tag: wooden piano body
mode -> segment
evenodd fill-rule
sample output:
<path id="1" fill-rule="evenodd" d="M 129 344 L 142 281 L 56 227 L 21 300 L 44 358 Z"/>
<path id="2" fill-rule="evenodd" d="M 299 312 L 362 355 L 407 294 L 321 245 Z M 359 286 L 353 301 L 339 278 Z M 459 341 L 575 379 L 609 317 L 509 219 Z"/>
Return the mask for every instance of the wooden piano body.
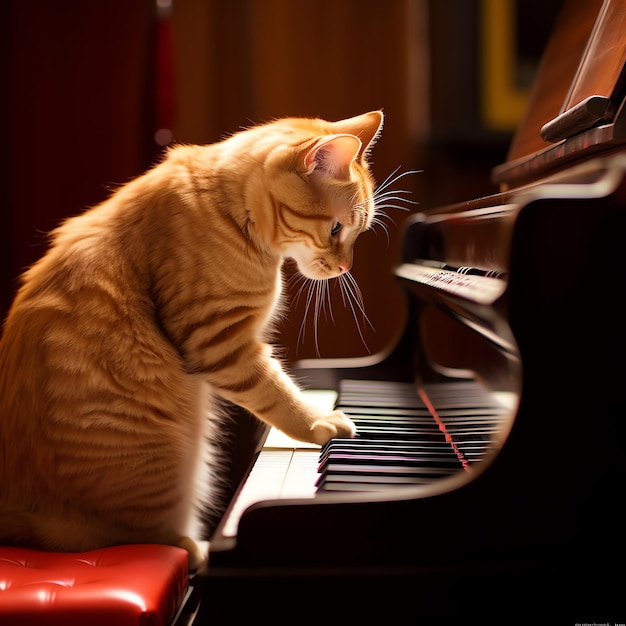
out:
<path id="1" fill-rule="evenodd" d="M 394 590 L 401 580 L 411 590 L 408 598 L 395 597 L 388 611 L 411 610 L 417 624 L 476 615 L 506 620 L 524 612 L 539 619 L 539 606 L 565 622 L 624 619 L 619 568 L 626 554 L 621 499 L 626 472 L 622 456 L 626 413 L 626 330 L 621 302 L 623 289 L 622 260 L 626 245 L 626 1 L 568 2 L 546 51 L 531 97 L 528 112 L 513 142 L 507 162 L 493 172 L 498 194 L 414 215 L 407 223 L 401 261 L 394 274 L 407 296 L 408 321 L 401 338 L 388 352 L 368 359 L 302 362 L 295 374 L 313 388 L 339 389 L 344 379 L 408 382 L 418 389 L 429 384 L 444 385 L 469 377 L 494 394 L 505 394 L 512 401 L 492 446 L 470 472 L 462 471 L 432 482 L 371 493 L 320 494 L 313 498 L 260 501 L 242 514 L 235 537 L 224 537 L 219 527 L 212 539 L 211 572 L 206 582 L 209 594 L 232 584 L 260 597 L 270 589 L 319 604 L 321 593 L 348 600 L 347 614 L 366 617 L 371 607 L 366 594 Z M 366 603 L 357 610 L 347 593 L 334 586 L 357 581 Z M 256 435 L 245 435 L 251 450 L 263 430 L 250 421 Z"/>

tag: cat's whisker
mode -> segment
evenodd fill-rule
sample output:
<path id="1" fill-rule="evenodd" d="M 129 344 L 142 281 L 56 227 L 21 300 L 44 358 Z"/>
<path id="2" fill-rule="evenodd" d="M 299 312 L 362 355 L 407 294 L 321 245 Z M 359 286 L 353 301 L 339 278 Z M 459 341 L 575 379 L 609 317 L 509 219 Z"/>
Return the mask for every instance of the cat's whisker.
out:
<path id="1" fill-rule="evenodd" d="M 340 276 L 340 284 L 344 302 L 347 303 L 351 311 L 361 340 L 366 349 L 370 351 L 364 336 L 362 327 L 358 320 L 357 309 L 359 310 L 363 318 L 373 330 L 373 326 L 365 313 L 362 295 L 354 277 L 349 272 Z"/>
<path id="2" fill-rule="evenodd" d="M 335 322 L 332 310 L 328 281 L 311 279 L 300 274 L 292 280 L 293 284 L 302 283 L 294 296 L 294 306 L 298 303 L 300 297 L 306 292 L 303 316 L 298 333 L 297 342 L 300 344 L 304 344 L 306 336 L 306 326 L 310 315 L 312 316 L 313 332 L 315 347 L 317 356 L 321 356 L 319 345 L 319 321 L 323 314 L 325 318 L 329 317 L 332 322 Z"/>
<path id="3" fill-rule="evenodd" d="M 379 207 L 376 207 L 376 212 L 371 221 L 371 227 L 377 235 L 376 227 L 378 227 L 384 231 L 387 241 L 388 246 L 390 242 L 390 235 L 387 223 L 384 221 L 386 220 L 395 226 L 396 224 L 395 220 Z M 390 207 L 393 208 L 400 208 L 404 210 L 409 210 L 403 207 Z"/>
<path id="4" fill-rule="evenodd" d="M 314 285 L 314 281 L 303 276 L 303 282 L 297 294 L 297 298 L 307 288 L 304 309 L 303 318 L 298 335 L 298 343 L 304 343 L 306 334 L 306 324 L 313 299 L 315 294 Z M 315 310 L 314 320 L 317 320 L 317 314 Z M 314 331 L 316 334 L 317 330 L 315 325 Z"/>
<path id="5" fill-rule="evenodd" d="M 381 204 L 376 206 L 376 213 L 383 213 L 384 208 L 385 209 L 394 209 L 398 210 L 407 211 L 411 209 L 408 207 L 403 206 L 394 204 L 387 203 L 385 204 Z"/>
<path id="6" fill-rule="evenodd" d="M 294 297 L 294 305 L 305 294 L 303 318 L 298 332 L 297 343 L 304 344 L 306 337 L 306 325 L 312 315 L 313 334 L 316 356 L 321 357 L 320 342 L 320 330 L 319 323 L 322 316 L 336 324 L 332 305 L 331 280 L 318 280 L 307 278 L 302 275 L 291 277 L 292 284 L 301 283 Z M 366 314 L 362 294 L 354 277 L 349 272 L 337 277 L 343 306 L 351 310 L 361 341 L 369 351 L 363 332 L 363 322 L 373 328 L 372 324 Z M 364 322 L 359 320 L 360 316 Z"/>
<path id="7" fill-rule="evenodd" d="M 324 301 L 328 303 L 328 312 L 331 322 L 335 324 L 334 314 L 332 308 L 332 301 L 330 289 L 330 285 L 329 281 L 323 281 L 323 290 L 322 297 Z"/>
<path id="8" fill-rule="evenodd" d="M 384 206 L 386 207 L 378 208 L 376 212 L 372 221 L 379 223 L 384 220 L 388 220 L 390 222 L 395 225 L 395 221 L 393 217 L 388 214 L 384 209 L 387 208 L 395 208 L 403 210 L 410 210 L 406 208 L 390 206 Z"/>
<path id="9" fill-rule="evenodd" d="M 403 189 L 397 189 L 389 188 L 389 186 L 382 187 L 378 186 L 374 191 L 374 196 L 379 196 L 387 194 L 399 193 L 404 194 L 409 194 L 410 191 Z"/>
<path id="10" fill-rule="evenodd" d="M 314 330 L 315 346 L 317 357 L 321 356 L 319 345 L 319 321 L 321 312 L 323 311 L 325 316 L 327 315 L 326 302 L 328 298 L 328 312 L 332 321 L 334 322 L 328 289 L 329 289 L 329 285 L 327 281 L 320 280 L 315 282 L 315 293 L 316 297 L 314 323 Z"/>
<path id="11" fill-rule="evenodd" d="M 405 210 L 409 209 L 405 205 L 405 204 L 418 205 L 419 203 L 408 198 L 398 195 L 399 191 L 387 192 L 380 195 L 381 196 L 374 195 L 375 206 L 386 206 L 386 205 Z M 399 202 L 404 204 L 390 204 L 393 202 Z"/>
<path id="12" fill-rule="evenodd" d="M 357 305 L 358 308 L 361 313 L 364 320 L 374 331 L 374 328 L 365 311 L 365 306 L 361 291 L 355 278 L 349 272 L 343 275 L 344 279 L 343 283 L 346 287 L 353 300 Z"/>
<path id="13" fill-rule="evenodd" d="M 406 176 L 416 174 L 421 172 L 421 170 L 408 170 L 396 175 L 400 167 L 397 167 L 382 183 L 378 185 L 377 189 L 374 195 L 377 193 L 382 192 L 390 186 Z"/>
<path id="14" fill-rule="evenodd" d="M 295 288 L 299 282 L 301 283 L 293 297 L 293 302 L 294 306 L 297 305 L 302 294 L 302 293 L 308 285 L 309 280 L 303 275 L 299 273 L 295 273 L 290 276 L 287 282 L 290 288 Z"/>
<path id="15" fill-rule="evenodd" d="M 392 189 L 388 187 L 394 184 L 405 176 L 418 173 L 412 170 L 396 175 L 397 169 L 374 191 L 372 198 L 376 209 L 383 208 L 394 208 L 402 210 L 409 210 L 404 204 L 417 205 L 419 203 L 403 196 L 411 194 L 410 190 L 398 189 Z"/>
<path id="16" fill-rule="evenodd" d="M 419 203 L 404 196 L 412 193 L 408 190 L 400 189 L 392 189 L 389 187 L 407 175 L 418 173 L 415 169 L 397 174 L 399 168 L 396 168 L 378 187 L 369 198 L 353 204 L 354 211 L 365 214 L 367 213 L 370 202 L 374 205 L 374 216 L 371 222 L 372 226 L 380 225 L 385 232 L 389 245 L 389 232 L 381 220 L 388 219 L 392 223 L 396 223 L 385 213 L 384 209 L 392 209 L 406 211 L 410 210 L 410 207 L 405 205 L 418 205 Z"/>
<path id="17" fill-rule="evenodd" d="M 311 285 L 310 293 L 313 298 L 314 294 L 314 300 L 313 331 L 314 343 L 318 358 L 320 354 L 319 345 L 319 327 L 320 305 L 320 285 L 319 281 L 313 281 L 309 284 Z"/>
<path id="18" fill-rule="evenodd" d="M 377 215 L 372 220 L 372 228 L 373 232 L 377 235 L 376 227 L 379 227 L 385 234 L 387 241 L 387 245 L 391 244 L 390 243 L 390 236 L 388 227 L 386 223 L 381 220 Z M 387 214 L 382 216 L 388 218 Z"/>
<path id="19" fill-rule="evenodd" d="M 399 173 L 397 167 L 374 191 L 370 196 L 359 201 L 356 199 L 363 196 L 363 185 L 353 193 L 351 204 L 353 211 L 365 221 L 372 205 L 375 211 L 371 218 L 371 228 L 383 230 L 389 246 L 390 240 L 389 223 L 396 225 L 394 220 L 386 210 L 410 211 L 411 206 L 419 203 L 407 197 L 411 192 L 405 189 L 393 189 L 392 186 L 405 177 L 417 173 L 417 169 Z M 335 324 L 329 281 L 309 279 L 298 273 L 290 278 L 290 287 L 297 290 L 294 297 L 294 304 L 298 304 L 299 299 L 306 293 L 303 319 L 299 329 L 298 342 L 304 344 L 308 317 L 312 315 L 313 332 L 316 354 L 320 357 L 320 319 L 323 315 Z M 367 347 L 363 331 L 365 323 L 373 329 L 373 325 L 366 314 L 361 291 L 354 277 L 349 272 L 338 277 L 339 285 L 343 306 L 350 309 L 363 344 Z M 363 321 L 358 320 L 362 317 Z"/>
<path id="20" fill-rule="evenodd" d="M 374 205 L 376 211 L 386 208 L 390 208 L 405 211 L 410 210 L 411 206 L 417 206 L 419 203 L 408 198 L 396 195 L 397 193 L 392 194 L 388 193 L 389 194 L 384 194 L 380 197 L 374 197 Z"/>
<path id="21" fill-rule="evenodd" d="M 394 183 L 397 179 L 409 173 L 408 171 L 403 174 L 398 175 L 397 173 L 401 166 L 397 166 L 378 186 L 378 189 L 382 190 L 389 186 L 389 185 Z"/>
<path id="22" fill-rule="evenodd" d="M 322 285 L 323 289 L 320 297 L 323 301 L 323 308 L 327 313 L 329 318 L 333 325 L 336 325 L 336 321 L 334 315 L 332 306 L 331 287 L 331 281 L 322 281 Z M 346 302 L 343 294 L 343 290 L 341 289 L 343 276 L 338 276 L 336 280 L 338 281 L 342 295 L 342 301 L 345 307 L 346 306 Z M 319 357 L 319 351 L 318 354 Z"/>

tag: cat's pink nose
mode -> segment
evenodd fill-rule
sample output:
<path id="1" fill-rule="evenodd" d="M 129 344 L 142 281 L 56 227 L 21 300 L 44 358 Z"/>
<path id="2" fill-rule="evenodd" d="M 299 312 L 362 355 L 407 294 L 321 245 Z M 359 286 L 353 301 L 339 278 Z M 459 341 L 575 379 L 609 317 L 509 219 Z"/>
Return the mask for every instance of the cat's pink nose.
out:
<path id="1" fill-rule="evenodd" d="M 350 265 L 346 263 L 347 264 L 340 264 L 339 266 L 339 270 L 341 274 L 345 273 L 349 271 L 351 266 Z"/>

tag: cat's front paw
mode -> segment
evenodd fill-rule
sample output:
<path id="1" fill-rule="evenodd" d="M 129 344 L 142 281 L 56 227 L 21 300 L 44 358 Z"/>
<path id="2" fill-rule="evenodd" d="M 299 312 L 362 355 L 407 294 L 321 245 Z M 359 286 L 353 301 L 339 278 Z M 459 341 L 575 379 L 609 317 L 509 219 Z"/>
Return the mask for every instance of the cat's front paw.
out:
<path id="1" fill-rule="evenodd" d="M 356 433 L 356 426 L 342 411 L 336 410 L 326 416 L 315 421 L 312 427 L 312 442 L 323 445 L 332 438 L 353 438 Z"/>

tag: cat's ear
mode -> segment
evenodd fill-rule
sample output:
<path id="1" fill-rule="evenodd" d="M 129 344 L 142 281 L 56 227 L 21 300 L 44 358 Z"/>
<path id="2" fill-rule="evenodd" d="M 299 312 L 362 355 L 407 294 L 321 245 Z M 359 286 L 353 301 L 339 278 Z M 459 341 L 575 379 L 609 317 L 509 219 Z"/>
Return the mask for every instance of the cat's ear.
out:
<path id="1" fill-rule="evenodd" d="M 323 173 L 335 178 L 344 178 L 349 177 L 351 164 L 361 152 L 362 142 L 356 136 L 349 134 L 321 136 L 304 155 L 303 164 L 306 175 L 315 171 Z"/>
<path id="2" fill-rule="evenodd" d="M 381 134 L 384 121 L 384 116 L 381 110 L 373 111 L 354 117 L 338 121 L 333 123 L 333 129 L 338 133 L 344 133 L 353 135 L 359 138 L 362 143 L 362 148 L 358 156 L 361 158 L 365 157 L 372 148 Z"/>

